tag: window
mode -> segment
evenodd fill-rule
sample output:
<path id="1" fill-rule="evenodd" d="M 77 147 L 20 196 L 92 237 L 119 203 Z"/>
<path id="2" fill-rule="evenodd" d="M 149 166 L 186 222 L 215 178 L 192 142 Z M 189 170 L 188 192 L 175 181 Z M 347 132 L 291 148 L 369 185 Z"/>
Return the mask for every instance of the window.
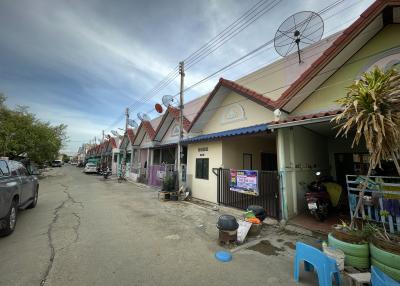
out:
<path id="1" fill-rule="evenodd" d="M 9 174 L 9 170 L 6 162 L 2 160 L 0 162 L 0 175 L 8 176 Z"/>
<path id="2" fill-rule="evenodd" d="M 115 164 L 116 163 L 117 163 L 118 158 L 118 154 L 114 154 L 114 160 L 113 158 Z"/>
<path id="3" fill-rule="evenodd" d="M 200 179 L 204 179 L 208 180 L 209 174 L 209 159 L 207 158 L 197 158 L 196 161 L 196 178 Z"/>
<path id="4" fill-rule="evenodd" d="M 24 166 L 20 165 L 19 167 L 18 165 L 18 171 L 21 177 L 22 176 L 29 176 L 29 174 L 27 170 Z"/>
<path id="5" fill-rule="evenodd" d="M 243 153 L 243 169 L 246 170 L 252 170 L 252 154 L 247 153 Z"/>

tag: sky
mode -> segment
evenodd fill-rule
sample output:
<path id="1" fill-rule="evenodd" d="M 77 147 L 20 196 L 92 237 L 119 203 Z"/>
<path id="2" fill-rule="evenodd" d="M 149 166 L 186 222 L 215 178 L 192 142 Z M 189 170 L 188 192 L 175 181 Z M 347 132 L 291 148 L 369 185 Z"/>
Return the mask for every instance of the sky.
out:
<path id="1" fill-rule="evenodd" d="M 68 139 L 63 151 L 72 155 L 81 145 L 101 136 L 103 129 L 107 134 L 112 130 L 124 127 L 123 114 L 126 107 L 130 107 L 130 117 L 136 119 L 137 112 L 145 112 L 152 118 L 158 116 L 153 107 L 164 94 L 176 94 L 179 90 L 179 77 L 157 93 L 149 92 L 182 61 L 226 28 L 260 0 L 171 0 L 167 1 L 121 0 L 108 1 L 104 0 L 2 0 L 0 4 L 0 92 L 7 96 L 7 105 L 11 107 L 18 105 L 28 106 L 37 117 L 52 124 L 66 123 Z M 336 1 L 304 0 L 264 0 L 266 5 L 276 4 L 271 10 L 262 14 L 244 29 L 204 59 L 186 70 L 185 87 L 190 86 L 271 39 L 282 22 L 292 14 L 307 10 L 317 12 Z M 219 77 L 235 80 L 280 58 L 272 46 L 268 46 L 249 60 L 215 76 L 185 93 L 185 101 L 191 100 L 210 91 L 217 82 Z M 324 19 L 324 37 L 341 30 L 351 24 L 373 1 L 369 0 L 346 0 L 320 16 Z"/>

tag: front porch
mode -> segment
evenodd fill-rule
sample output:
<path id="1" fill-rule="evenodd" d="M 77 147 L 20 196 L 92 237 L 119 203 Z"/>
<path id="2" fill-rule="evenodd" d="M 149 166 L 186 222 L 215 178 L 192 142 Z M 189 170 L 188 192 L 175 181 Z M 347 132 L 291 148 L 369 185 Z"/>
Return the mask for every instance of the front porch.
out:
<path id="1" fill-rule="evenodd" d="M 349 195 L 349 186 L 346 180 L 350 174 L 352 179 L 366 175 L 369 166 L 368 162 L 369 158 L 368 151 L 363 143 L 352 148 L 352 135 L 348 138 L 336 137 L 337 131 L 331 121 L 333 114 L 315 120 L 303 119 L 277 124 L 270 128 L 276 128 L 278 132 L 279 168 L 282 179 L 281 185 L 283 197 L 281 204 L 285 219 L 289 219 L 289 223 L 301 226 L 314 231 L 326 233 L 330 232 L 332 224 L 339 224 L 343 221 L 349 222 L 351 218 L 350 208 L 355 209 L 353 194 Z M 315 175 L 317 171 L 328 179 L 326 180 L 343 188 L 337 201 L 333 200 L 328 185 L 332 206 L 328 218 L 321 223 L 309 214 L 305 197 L 309 184 L 317 179 Z M 393 162 L 384 162 L 381 168 L 374 170 L 373 174 L 380 176 L 397 176 Z"/>

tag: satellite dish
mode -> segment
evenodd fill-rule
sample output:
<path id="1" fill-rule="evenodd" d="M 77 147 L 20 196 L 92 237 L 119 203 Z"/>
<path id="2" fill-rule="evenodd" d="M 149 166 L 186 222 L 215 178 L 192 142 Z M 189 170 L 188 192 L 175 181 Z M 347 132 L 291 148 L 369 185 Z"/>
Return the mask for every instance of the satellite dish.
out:
<path id="1" fill-rule="evenodd" d="M 161 104 L 157 103 L 155 104 L 155 108 L 158 113 L 162 113 L 163 112 L 163 108 L 162 108 Z"/>
<path id="2" fill-rule="evenodd" d="M 142 121 L 150 121 L 150 118 L 146 113 L 140 112 L 138 114 L 137 112 L 137 117 Z"/>
<path id="3" fill-rule="evenodd" d="M 275 34 L 274 43 L 275 49 L 279 55 L 285 57 L 290 54 L 296 49 L 299 57 L 299 63 L 301 63 L 301 58 L 300 51 L 304 48 L 321 40 L 324 30 L 324 24 L 320 15 L 311 11 L 303 11 L 292 15 L 285 20 L 280 26 Z"/>
<path id="4" fill-rule="evenodd" d="M 173 96 L 171 95 L 164 95 L 162 98 L 162 102 L 164 106 L 168 108 L 175 101 Z"/>
<path id="5" fill-rule="evenodd" d="M 119 136 L 120 136 L 117 131 L 113 130 L 111 130 L 111 132 L 113 135 L 118 137 Z"/>
<path id="6" fill-rule="evenodd" d="M 138 128 L 138 125 L 136 121 L 132 119 L 129 119 L 128 121 L 128 125 L 134 128 Z"/>

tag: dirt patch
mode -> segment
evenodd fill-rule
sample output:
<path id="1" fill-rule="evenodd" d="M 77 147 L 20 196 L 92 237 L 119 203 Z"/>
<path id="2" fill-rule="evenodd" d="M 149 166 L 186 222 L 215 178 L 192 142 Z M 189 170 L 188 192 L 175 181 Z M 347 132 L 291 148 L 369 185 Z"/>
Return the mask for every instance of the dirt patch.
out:
<path id="1" fill-rule="evenodd" d="M 295 244 L 292 242 L 288 242 L 288 241 L 284 243 L 284 245 L 291 249 L 295 250 Z"/>
<path id="2" fill-rule="evenodd" d="M 278 253 L 284 251 L 284 248 L 281 248 L 273 246 L 268 240 L 263 240 L 257 244 L 247 249 L 259 252 L 265 255 L 271 255 L 276 256 L 280 254 Z"/>

